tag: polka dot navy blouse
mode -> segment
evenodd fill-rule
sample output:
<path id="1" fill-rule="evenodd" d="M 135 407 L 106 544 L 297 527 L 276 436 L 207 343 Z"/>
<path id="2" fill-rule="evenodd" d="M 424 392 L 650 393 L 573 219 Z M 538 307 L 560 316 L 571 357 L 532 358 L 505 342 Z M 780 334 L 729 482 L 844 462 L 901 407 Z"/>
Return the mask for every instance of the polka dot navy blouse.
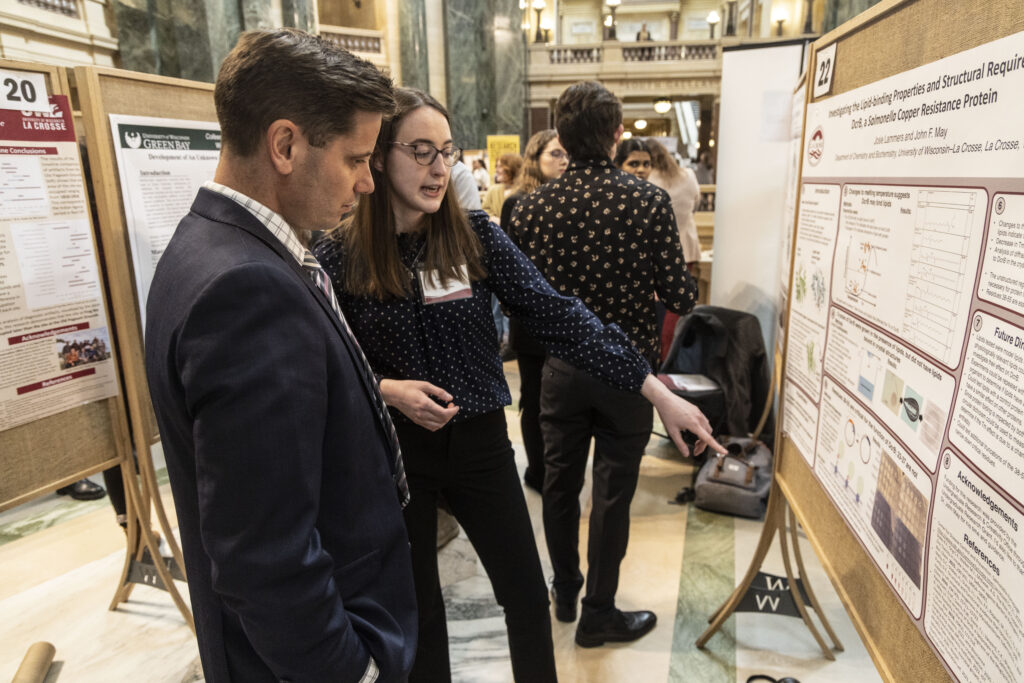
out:
<path id="1" fill-rule="evenodd" d="M 346 259 L 342 242 L 326 237 L 312 250 L 334 283 L 341 307 L 378 378 L 426 380 L 450 392 L 460 410 L 454 419 L 460 421 L 510 405 L 511 399 L 499 355 L 499 345 L 489 302 L 492 292 L 553 355 L 619 388 L 638 392 L 651 368 L 617 325 L 605 325 L 576 298 L 557 294 L 534 266 L 481 210 L 470 213 L 470 224 L 482 243 L 488 278 L 472 284 L 473 297 L 425 305 L 421 301 L 418 278 L 411 278 L 412 296 L 382 301 L 366 297 L 354 297 L 343 290 Z M 424 240 L 421 234 L 396 235 L 403 263 L 412 271 Z"/>

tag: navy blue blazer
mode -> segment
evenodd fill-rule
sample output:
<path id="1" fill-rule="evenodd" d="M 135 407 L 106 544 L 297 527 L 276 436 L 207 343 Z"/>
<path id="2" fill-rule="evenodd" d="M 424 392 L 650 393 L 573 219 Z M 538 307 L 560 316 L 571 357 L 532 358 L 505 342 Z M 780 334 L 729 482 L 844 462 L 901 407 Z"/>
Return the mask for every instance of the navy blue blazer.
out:
<path id="1" fill-rule="evenodd" d="M 417 623 L 409 545 L 390 469 L 388 444 L 356 364 L 358 358 L 329 303 L 288 251 L 252 214 L 227 197 L 201 188 L 189 213 L 179 224 L 156 269 L 147 305 L 146 366 L 178 518 L 201 657 L 207 682 L 313 681 L 359 681 L 372 654 L 381 671 L 380 681 L 405 680 L 415 654 Z"/>

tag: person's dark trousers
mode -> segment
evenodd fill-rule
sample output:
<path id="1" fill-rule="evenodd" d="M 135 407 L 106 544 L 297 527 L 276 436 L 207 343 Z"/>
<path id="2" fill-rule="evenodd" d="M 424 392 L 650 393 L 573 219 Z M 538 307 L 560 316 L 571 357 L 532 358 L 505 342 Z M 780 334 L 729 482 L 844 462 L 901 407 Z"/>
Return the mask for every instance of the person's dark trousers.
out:
<path id="1" fill-rule="evenodd" d="M 527 468 L 524 479 L 538 491 L 542 488 L 545 474 L 543 437 L 540 424 L 540 401 L 542 373 L 545 356 L 520 352 L 516 352 L 520 381 L 520 423 L 522 437 L 527 459 Z"/>
<path id="2" fill-rule="evenodd" d="M 438 495 L 442 494 L 474 547 L 490 579 L 497 603 L 504 608 L 513 673 L 517 683 L 542 683 L 556 681 L 548 596 L 532 527 L 507 434 L 504 410 L 499 410 L 430 432 L 402 418 L 396 422 L 412 499 L 404 512 L 411 545 L 414 577 L 419 613 L 419 641 L 410 683 L 451 681 L 446 619 L 438 573 L 436 543 L 436 510 Z"/>
<path id="3" fill-rule="evenodd" d="M 593 490 L 588 543 L 588 570 L 585 596 L 582 601 L 583 614 L 599 614 L 614 608 L 620 568 L 628 544 L 631 501 L 637 486 L 640 462 L 653 425 L 653 406 L 639 394 L 616 389 L 555 358 L 548 358 L 544 366 L 541 400 L 541 421 L 545 444 L 546 475 L 543 493 L 543 519 L 547 545 L 554 572 L 553 588 L 562 599 L 572 599 L 583 585 L 578 551 L 580 512 L 579 497 L 584 481 L 590 442 L 594 438 Z"/>

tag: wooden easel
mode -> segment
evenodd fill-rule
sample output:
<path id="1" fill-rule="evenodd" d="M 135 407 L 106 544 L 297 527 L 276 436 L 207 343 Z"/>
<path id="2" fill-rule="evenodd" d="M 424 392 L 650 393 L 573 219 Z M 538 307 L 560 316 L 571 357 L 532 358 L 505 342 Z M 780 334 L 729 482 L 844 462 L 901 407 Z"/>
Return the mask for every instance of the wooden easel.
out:
<path id="1" fill-rule="evenodd" d="M 109 115 L 118 114 L 210 121 L 216 121 L 212 84 L 183 80 L 102 67 L 75 67 L 73 74 L 81 104 L 107 274 L 110 284 L 110 297 L 122 350 L 121 360 L 135 455 L 124 469 L 126 496 L 129 502 L 128 551 L 119 587 L 111 603 L 111 610 L 128 599 L 136 583 L 167 589 L 190 627 L 195 630 L 191 611 L 175 585 L 175 579 L 185 580 L 184 562 L 160 495 L 150 448 L 160 440 L 145 373 L 140 301 L 135 285 L 130 243 L 120 189 Z M 152 532 L 153 514 L 173 556 L 165 560 L 159 554 L 159 543 Z"/>

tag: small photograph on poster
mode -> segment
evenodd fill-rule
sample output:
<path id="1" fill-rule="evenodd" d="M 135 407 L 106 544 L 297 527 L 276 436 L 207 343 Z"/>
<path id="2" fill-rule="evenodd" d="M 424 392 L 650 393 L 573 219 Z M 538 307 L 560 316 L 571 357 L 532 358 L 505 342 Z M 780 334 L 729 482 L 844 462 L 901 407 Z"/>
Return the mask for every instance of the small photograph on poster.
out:
<path id="1" fill-rule="evenodd" d="M 927 517 L 927 500 L 908 479 L 906 474 L 884 451 L 880 456 L 878 482 L 871 514 L 871 524 L 879 538 L 903 569 L 915 586 L 921 587 L 921 569 Z M 870 449 L 869 437 L 864 436 L 865 442 Z"/>
<path id="2" fill-rule="evenodd" d="M 110 342 L 107 328 L 83 330 L 57 336 L 55 341 L 60 367 L 63 370 L 89 364 L 96 363 L 110 359 Z"/>

